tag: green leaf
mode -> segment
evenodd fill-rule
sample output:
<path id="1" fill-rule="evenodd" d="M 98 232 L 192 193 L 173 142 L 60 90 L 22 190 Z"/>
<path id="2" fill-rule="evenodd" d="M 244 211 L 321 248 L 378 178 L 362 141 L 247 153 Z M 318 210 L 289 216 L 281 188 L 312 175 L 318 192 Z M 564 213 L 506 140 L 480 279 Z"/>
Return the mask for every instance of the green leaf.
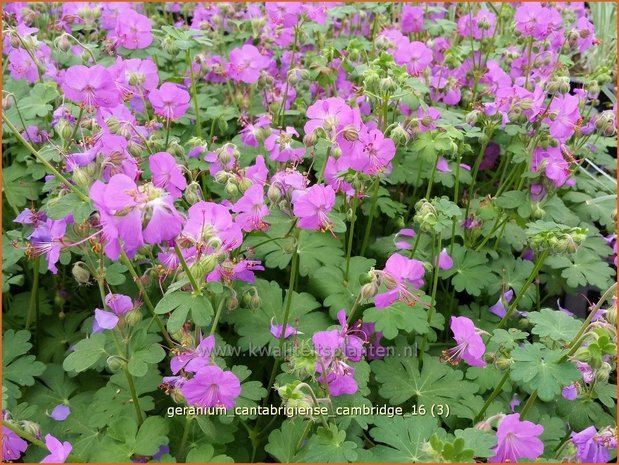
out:
<path id="1" fill-rule="evenodd" d="M 529 313 L 529 320 L 534 326 L 531 332 L 541 337 L 548 337 L 554 341 L 571 341 L 577 334 L 582 324 L 580 321 L 572 317 L 561 311 L 546 308 L 538 312 L 533 312 Z"/>
<path id="2" fill-rule="evenodd" d="M 337 312 L 342 308 L 351 309 L 361 287 L 359 280 L 361 275 L 368 272 L 375 264 L 375 260 L 370 259 L 363 257 L 352 257 L 350 260 L 348 280 L 345 279 L 345 263 L 338 266 L 328 266 L 320 268 L 310 277 L 310 286 L 313 292 L 324 299 L 324 305 L 329 307 L 333 312 Z"/>
<path id="3" fill-rule="evenodd" d="M 74 214 L 74 220 L 76 224 L 80 224 L 86 220 L 94 210 L 92 204 L 81 199 L 74 193 L 68 193 L 68 194 L 58 197 L 49 200 L 45 206 L 45 210 L 50 218 L 55 219 L 60 219 L 64 218 L 70 214 Z"/>
<path id="4" fill-rule="evenodd" d="M 63 368 L 67 371 L 81 372 L 86 370 L 97 363 L 105 353 L 105 347 L 106 337 L 104 333 L 97 333 L 90 336 L 90 337 L 82 340 L 75 345 L 74 351 L 69 354 L 63 363 Z"/>
<path id="5" fill-rule="evenodd" d="M 568 287 L 576 288 L 590 284 L 600 289 L 607 289 L 612 283 L 612 278 L 617 273 L 609 265 L 594 254 L 581 246 L 571 258 L 563 256 L 549 257 L 547 260 L 548 264 L 553 268 L 562 270 L 561 276 L 566 279 Z"/>
<path id="6" fill-rule="evenodd" d="M 234 461 L 232 458 L 224 454 L 215 455 L 215 450 L 212 445 L 208 444 L 203 444 L 196 448 L 190 450 L 187 455 L 185 462 L 188 463 L 233 463 Z"/>
<path id="7" fill-rule="evenodd" d="M 302 439 L 304 431 L 306 427 L 306 422 L 298 418 L 284 420 L 280 428 L 274 430 L 269 434 L 268 443 L 265 447 L 265 450 L 280 463 L 287 463 L 296 462 L 297 451 L 297 447 Z"/>
<path id="8" fill-rule="evenodd" d="M 464 430 L 455 430 L 455 437 L 463 439 L 466 447 L 473 450 L 473 456 L 479 458 L 488 458 L 496 455 L 492 449 L 497 443 L 496 435 L 492 432 L 485 431 L 474 428 L 468 428 Z"/>
<path id="9" fill-rule="evenodd" d="M 251 408 L 257 406 L 257 402 L 265 397 L 268 392 L 262 385 L 261 381 L 254 381 L 248 380 L 252 372 L 246 366 L 235 366 L 230 370 L 234 373 L 241 383 L 241 394 L 236 400 L 236 407 L 242 408 L 243 407 L 247 407 Z M 253 419 L 257 416 L 250 416 L 246 416 L 238 415 L 244 420 L 248 418 Z"/>
<path id="10" fill-rule="evenodd" d="M 53 110 L 53 106 L 49 104 L 59 96 L 56 85 L 50 81 L 46 81 L 45 83 L 37 83 L 31 90 L 29 95 L 21 99 L 19 103 L 19 108 L 23 117 L 27 120 L 37 119 L 37 117 L 45 117 Z"/>
<path id="11" fill-rule="evenodd" d="M 26 168 L 21 164 L 17 163 L 11 165 L 3 168 L 3 191 L 8 203 L 16 208 L 24 207 L 30 201 L 37 201 L 39 197 L 40 187 L 41 184 L 34 181 L 26 172 Z"/>
<path id="12" fill-rule="evenodd" d="M 394 339 L 398 334 L 401 329 L 406 333 L 414 332 L 418 334 L 426 334 L 430 327 L 428 321 L 426 308 L 431 297 L 425 295 L 425 299 L 410 306 L 402 302 L 398 301 L 388 307 L 380 309 L 373 307 L 369 308 L 364 311 L 364 321 L 376 323 L 376 331 L 381 331 L 386 339 Z"/>
<path id="13" fill-rule="evenodd" d="M 518 383 L 526 391 L 530 393 L 537 389 L 540 400 L 548 402 L 561 394 L 561 389 L 565 386 L 580 378 L 581 374 L 573 363 L 561 361 L 565 351 L 552 350 L 539 343 L 525 343 L 524 346 L 514 349 L 511 354 L 513 361 L 510 374 L 512 380 Z"/>
<path id="14" fill-rule="evenodd" d="M 36 360 L 34 355 L 26 355 L 33 345 L 29 341 L 31 335 L 29 331 L 24 330 L 16 331 L 9 329 L 4 333 L 2 341 L 3 352 L 2 365 L 3 397 L 7 396 L 7 400 L 12 405 L 15 401 L 21 397 L 20 386 L 31 386 L 35 383 L 34 376 L 42 375 L 46 368 L 45 364 Z"/>
<path id="15" fill-rule="evenodd" d="M 157 453 L 161 445 L 167 444 L 168 440 L 167 436 L 168 432 L 168 425 L 164 418 L 157 416 L 148 416 L 138 430 L 133 449 L 135 454 L 147 456 L 151 456 Z"/>
<path id="16" fill-rule="evenodd" d="M 498 207 L 506 209 L 516 209 L 524 203 L 529 201 L 525 192 L 521 191 L 507 191 L 502 194 L 496 198 L 495 202 Z"/>
<path id="17" fill-rule="evenodd" d="M 127 277 L 123 274 L 128 270 L 122 263 L 118 262 L 114 262 L 105 268 L 105 279 L 109 285 L 118 286 L 124 283 Z"/>
<path id="18" fill-rule="evenodd" d="M 371 365 L 377 380 L 380 384 L 379 394 L 394 405 L 399 405 L 414 397 L 416 405 L 424 404 L 428 408 L 433 405 L 448 405 L 450 409 L 450 414 L 460 418 L 473 418 L 477 412 L 475 409 L 481 398 L 474 396 L 479 387 L 473 383 L 463 380 L 463 372 L 453 368 L 434 359 L 427 358 L 420 373 L 418 369 L 418 360 L 407 357 L 391 357 L 384 360 L 375 361 Z"/>
<path id="19" fill-rule="evenodd" d="M 378 445 L 370 449 L 372 460 L 378 462 L 403 463 L 424 461 L 426 456 L 423 450 L 426 442 L 439 426 L 437 420 L 430 415 L 422 416 L 403 417 L 397 416 L 393 418 L 377 417 L 375 425 L 370 431 L 370 435 Z"/>
<path id="20" fill-rule="evenodd" d="M 132 335 L 130 347 L 131 351 L 128 366 L 128 370 L 133 376 L 140 377 L 145 376 L 149 369 L 149 366 L 157 363 L 165 358 L 166 352 L 157 341 L 159 340 L 159 336 L 152 334 L 147 334 L 145 330 L 139 330 Z"/>
<path id="21" fill-rule="evenodd" d="M 336 265 L 341 262 L 344 254 L 341 241 L 335 238 L 331 234 L 313 231 L 303 230 L 300 235 L 297 251 L 299 258 L 299 272 L 301 276 L 306 276 L 324 266 Z"/>
<path id="22" fill-rule="evenodd" d="M 261 303 L 259 308 L 255 310 L 236 311 L 229 314 L 229 318 L 233 323 L 237 332 L 240 336 L 238 346 L 244 349 L 261 347 L 271 343 L 273 348 L 278 346 L 278 340 L 270 332 L 270 324 L 283 324 L 285 306 L 283 292 L 277 283 L 263 280 L 257 280 L 254 286 L 258 293 Z M 308 338 L 315 332 L 329 325 L 328 317 L 323 312 L 314 312 L 320 305 L 311 294 L 293 292 L 288 324 L 293 326 Z"/>
<path id="23" fill-rule="evenodd" d="M 301 453 L 301 458 L 307 462 L 336 463 L 343 463 L 356 461 L 358 455 L 356 451 L 357 444 L 351 441 L 346 441 L 346 431 L 339 431 L 336 425 L 331 424 L 328 429 L 322 426 L 318 428 L 317 433 L 310 438 Z"/>
<path id="24" fill-rule="evenodd" d="M 180 291 L 173 291 L 166 294 L 157 304 L 155 308 L 155 313 L 160 314 L 171 313 L 167 323 L 168 330 L 173 333 L 179 330 L 188 319 L 191 311 L 191 317 L 196 325 L 201 326 L 205 326 L 210 323 L 213 313 L 213 308 L 209 299 L 204 295 L 195 295 L 192 293 Z"/>
<path id="25" fill-rule="evenodd" d="M 457 292 L 461 292 L 465 291 L 469 294 L 475 296 L 479 296 L 483 288 L 493 281 L 494 276 L 487 264 L 488 260 L 483 253 L 473 251 L 456 244 L 452 256 L 454 263 L 453 267 L 446 272 L 446 277 L 452 277 L 452 283 Z"/>

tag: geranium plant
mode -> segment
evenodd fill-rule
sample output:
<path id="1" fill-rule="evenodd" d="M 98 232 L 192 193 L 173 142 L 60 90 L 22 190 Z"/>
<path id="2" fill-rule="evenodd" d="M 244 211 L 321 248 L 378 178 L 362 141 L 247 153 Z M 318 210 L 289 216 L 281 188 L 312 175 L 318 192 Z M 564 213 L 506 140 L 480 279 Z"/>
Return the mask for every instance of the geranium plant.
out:
<path id="1" fill-rule="evenodd" d="M 600 3 L 265 3 L 7 3 L 3 5 L 3 427 L 3 461 L 58 462 L 606 462 L 616 457 L 616 87 L 616 5 Z"/>

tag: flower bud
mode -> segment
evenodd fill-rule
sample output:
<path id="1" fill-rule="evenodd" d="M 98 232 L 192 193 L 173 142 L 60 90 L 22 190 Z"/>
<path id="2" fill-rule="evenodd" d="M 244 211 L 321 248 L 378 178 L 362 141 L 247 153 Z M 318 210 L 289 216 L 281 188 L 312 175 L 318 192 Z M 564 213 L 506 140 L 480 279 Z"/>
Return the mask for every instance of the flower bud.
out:
<path id="1" fill-rule="evenodd" d="M 202 190 L 200 185 L 195 181 L 188 184 L 183 194 L 186 201 L 191 205 L 192 205 L 202 200 Z"/>
<path id="2" fill-rule="evenodd" d="M 273 185 L 270 185 L 267 192 L 267 196 L 269 199 L 273 204 L 277 204 L 281 199 L 282 201 L 282 194 L 279 188 L 276 186 L 272 184 Z"/>
<path id="3" fill-rule="evenodd" d="M 238 184 L 239 185 L 239 189 L 241 193 L 245 193 L 247 190 L 253 186 L 253 182 L 248 178 L 242 178 Z"/>
<path id="4" fill-rule="evenodd" d="M 5 112 L 6 111 L 12 108 L 14 102 L 13 97 L 12 95 L 5 95 L 2 99 L 2 108 Z"/>
<path id="5" fill-rule="evenodd" d="M 71 44 L 69 39 L 67 35 L 63 34 L 57 39 L 56 44 L 56 45 L 60 51 L 64 52 L 68 52 L 71 48 Z"/>
<path id="6" fill-rule="evenodd" d="M 19 422 L 22 430 L 38 439 L 40 439 L 41 435 L 41 432 L 40 425 L 32 421 L 24 420 L 23 420 Z"/>
<path id="7" fill-rule="evenodd" d="M 597 381 L 604 383 L 607 383 L 611 372 L 612 372 L 612 368 L 610 364 L 606 362 L 603 362 L 601 366 L 597 371 L 596 373 L 596 377 Z"/>
<path id="8" fill-rule="evenodd" d="M 391 131 L 390 136 L 396 144 L 400 145 L 401 144 L 406 144 L 410 139 L 410 134 L 404 128 L 401 124 L 397 124 Z"/>
<path id="9" fill-rule="evenodd" d="M 134 309 L 125 314 L 124 317 L 125 321 L 128 326 L 132 327 L 139 323 L 140 322 L 142 318 L 142 314 L 140 310 L 138 309 Z"/>
<path id="10" fill-rule="evenodd" d="M 359 133 L 357 129 L 352 125 L 347 125 L 342 132 L 344 139 L 350 142 L 354 142 L 358 140 L 359 138 Z"/>
<path id="11" fill-rule="evenodd" d="M 305 134 L 305 135 L 303 139 L 303 144 L 307 147 L 311 147 L 315 145 L 317 141 L 317 137 L 315 131 L 311 133 Z"/>
<path id="12" fill-rule="evenodd" d="M 226 301 L 226 306 L 227 310 L 231 311 L 236 310 L 239 306 L 239 302 L 236 293 L 237 292 L 233 292 L 228 298 Z"/>
<path id="13" fill-rule="evenodd" d="M 234 179 L 235 178 L 230 178 L 226 184 L 225 186 L 225 190 L 227 195 L 232 197 L 237 195 L 239 192 L 239 188 Z"/>
<path id="14" fill-rule="evenodd" d="M 470 112 L 465 116 L 465 121 L 470 125 L 472 126 L 476 124 L 477 124 L 478 121 L 481 114 L 482 113 L 478 110 L 474 110 Z"/>
<path id="15" fill-rule="evenodd" d="M 363 301 L 369 300 L 370 299 L 374 297 L 378 292 L 378 283 L 376 282 L 370 282 L 366 284 L 365 284 L 361 287 L 360 294 Z"/>
<path id="16" fill-rule="evenodd" d="M 90 283 L 90 277 L 91 275 L 84 262 L 78 261 L 73 265 L 72 270 L 72 274 L 78 285 L 82 285 Z"/>
<path id="17" fill-rule="evenodd" d="M 331 156 L 336 160 L 340 158 L 342 154 L 342 149 L 337 145 L 338 144 L 334 145 L 331 151 Z"/>
<path id="18" fill-rule="evenodd" d="M 115 373 L 123 369 L 124 369 L 127 364 L 127 363 L 122 357 L 115 355 L 114 355 L 107 358 L 106 363 L 109 370 L 113 373 Z"/>

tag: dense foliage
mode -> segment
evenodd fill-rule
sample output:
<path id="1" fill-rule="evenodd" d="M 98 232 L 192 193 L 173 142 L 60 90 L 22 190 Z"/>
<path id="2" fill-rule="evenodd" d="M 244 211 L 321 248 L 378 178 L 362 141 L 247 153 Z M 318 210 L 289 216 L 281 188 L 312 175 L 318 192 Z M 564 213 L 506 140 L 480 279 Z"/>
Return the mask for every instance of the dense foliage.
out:
<path id="1" fill-rule="evenodd" d="M 450 4 L 168 3 L 3 3 L 3 460 L 109 462 L 421 462 L 610 461 L 616 450 L 616 89 L 616 5 L 600 3 L 485 3 Z"/>

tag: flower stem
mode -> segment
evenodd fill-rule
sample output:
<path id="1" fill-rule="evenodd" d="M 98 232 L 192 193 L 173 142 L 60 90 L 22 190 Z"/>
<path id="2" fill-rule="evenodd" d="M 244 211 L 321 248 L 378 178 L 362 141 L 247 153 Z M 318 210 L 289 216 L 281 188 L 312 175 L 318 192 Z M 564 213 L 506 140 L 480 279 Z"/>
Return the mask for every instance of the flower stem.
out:
<path id="1" fill-rule="evenodd" d="M 186 53 L 187 66 L 189 67 L 191 83 L 192 97 L 194 105 L 196 116 L 196 133 L 197 137 L 202 138 L 202 133 L 197 96 L 197 91 L 195 77 L 193 69 L 193 65 L 191 57 L 191 53 L 189 48 Z"/>
<path id="2" fill-rule="evenodd" d="M 324 178 L 325 173 L 327 164 L 330 156 L 331 154 L 331 148 L 330 146 L 327 150 L 324 163 L 323 164 L 321 171 L 317 180 L 317 184 L 321 184 Z"/>
<path id="3" fill-rule="evenodd" d="M 377 177 L 374 184 L 370 209 L 368 220 L 365 230 L 362 244 L 361 249 L 359 255 L 364 255 L 368 244 L 371 229 L 377 204 L 379 188 L 380 188 L 380 178 Z"/>
<path id="4" fill-rule="evenodd" d="M 22 430 L 9 421 L 2 419 L 2 426 L 6 427 L 12 431 L 20 437 L 37 446 L 43 449 L 48 450 L 46 445 L 41 440 L 37 439 L 32 435 Z M 68 458 L 67 456 L 68 461 L 76 463 L 84 463 L 82 459 L 73 454 L 69 454 Z"/>
<path id="5" fill-rule="evenodd" d="M 76 186 L 72 184 L 52 165 L 43 157 L 38 152 L 31 144 L 24 139 L 16 128 L 4 113 L 2 115 L 3 120 L 16 137 L 37 159 L 41 163 L 58 179 L 84 201 L 88 202 L 90 201 L 89 197 L 85 194 Z"/>
<path id="6" fill-rule="evenodd" d="M 483 416 L 492 402 L 499 394 L 503 386 L 509 378 L 510 373 L 508 369 L 504 374 L 480 410 L 474 418 L 473 423 L 479 421 Z"/>
<path id="7" fill-rule="evenodd" d="M 138 288 L 143 296 L 146 305 L 152 317 L 158 326 L 164 338 L 169 345 L 171 347 L 175 345 L 168 332 L 156 313 L 153 305 L 141 281 L 129 259 L 122 248 L 120 258 L 124 265 L 128 268 L 131 275 Z"/>
<path id="8" fill-rule="evenodd" d="M 191 423 L 193 419 L 193 415 L 187 415 L 185 424 L 181 441 L 178 452 L 177 460 L 181 463 L 185 461 L 185 452 L 187 441 L 189 435 Z"/>
<path id="9" fill-rule="evenodd" d="M 165 146 L 164 151 L 167 151 L 169 143 L 169 141 L 171 122 L 169 118 L 168 117 L 166 124 L 166 133 Z"/>
<path id="10" fill-rule="evenodd" d="M 217 308 L 216 312 L 211 328 L 209 335 L 213 336 L 215 332 L 220 319 L 224 304 L 226 300 L 223 296 Z"/>
<path id="11" fill-rule="evenodd" d="M 194 295 L 201 295 L 201 289 L 187 264 L 183 255 L 177 243 L 175 243 L 174 248 L 175 252 L 179 259 L 179 261 L 183 270 L 187 276 L 192 286 L 194 291 Z"/>
<path id="12" fill-rule="evenodd" d="M 297 228 L 295 232 L 296 245 L 292 257 L 288 292 L 286 296 L 286 302 L 284 311 L 284 315 L 281 334 L 279 340 L 279 349 L 281 355 L 286 333 L 286 328 L 289 318 L 295 284 L 296 280 L 298 264 L 298 256 L 299 234 Z"/>
<path id="13" fill-rule="evenodd" d="M 33 280 L 29 306 L 25 324 L 25 329 L 29 330 L 31 324 L 37 309 L 39 301 L 38 297 L 39 285 L 39 267 L 40 257 L 35 257 L 33 263 Z"/>
<path id="14" fill-rule="evenodd" d="M 84 108 L 85 107 L 81 106 L 80 107 L 77 120 L 75 124 L 75 126 L 70 138 L 69 139 L 68 143 L 70 146 L 71 140 L 72 142 L 75 138 L 79 129 L 81 122 L 83 116 Z"/>
<path id="15" fill-rule="evenodd" d="M 589 314 L 581 327 L 568 346 L 570 350 L 565 355 L 562 360 L 564 360 L 573 355 L 580 346 L 579 342 L 581 337 L 589 326 L 592 320 L 601 307 L 608 298 L 615 292 L 617 287 L 617 283 L 614 283 L 610 288 L 606 290 L 597 303 L 591 310 Z"/>
<path id="16" fill-rule="evenodd" d="M 351 257 L 353 240 L 354 236 L 354 228 L 356 220 L 357 200 L 356 193 L 353 197 L 351 211 L 352 209 L 352 214 L 347 246 L 346 257 L 346 263 L 344 280 L 348 281 L 349 272 L 350 268 L 350 261 Z"/>
<path id="17" fill-rule="evenodd" d="M 498 329 L 504 326 L 508 319 L 516 309 L 518 304 L 524 296 L 529 287 L 536 277 L 542 266 L 548 254 L 548 251 L 543 251 L 536 261 L 535 265 L 525 283 L 521 289 L 517 296 L 507 309 L 506 313 L 500 321 L 497 326 Z"/>
<path id="18" fill-rule="evenodd" d="M 534 403 L 537 397 L 538 391 L 534 390 L 529 397 L 520 413 L 520 421 L 523 421 L 531 407 Z"/>
<path id="19" fill-rule="evenodd" d="M 439 268 L 438 263 L 441 240 L 440 235 L 436 235 L 433 242 L 433 253 L 432 255 L 434 263 L 433 272 L 433 279 L 431 295 L 431 305 L 428 310 L 427 321 L 430 324 L 436 305 L 436 297 L 438 282 Z M 427 332 L 423 337 L 419 353 L 419 367 L 421 367 L 423 363 L 423 359 L 427 343 Z"/>

